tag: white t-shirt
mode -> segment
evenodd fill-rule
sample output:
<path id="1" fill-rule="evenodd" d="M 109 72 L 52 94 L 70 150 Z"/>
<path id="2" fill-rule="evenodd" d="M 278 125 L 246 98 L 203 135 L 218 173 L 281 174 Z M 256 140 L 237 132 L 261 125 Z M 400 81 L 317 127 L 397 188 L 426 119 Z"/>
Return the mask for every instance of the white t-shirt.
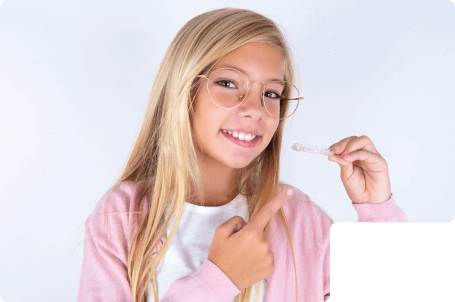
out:
<path id="1" fill-rule="evenodd" d="M 159 300 L 161 300 L 173 282 L 178 279 L 193 273 L 197 271 L 208 257 L 208 253 L 214 237 L 215 231 L 219 226 L 234 216 L 241 216 L 246 222 L 248 214 L 246 200 L 245 196 L 239 194 L 230 202 L 222 206 L 214 207 L 200 206 L 185 202 L 183 213 L 176 232 L 168 250 L 158 268 L 155 275 Z M 170 221 L 165 233 L 167 239 L 171 231 L 174 220 L 174 215 Z M 148 301 L 153 301 L 153 295 L 152 284 L 148 285 Z M 260 295 L 259 301 L 263 301 L 265 279 L 261 284 Z M 255 294 L 256 286 L 254 284 L 251 301 L 256 301 L 256 296 Z M 166 208 L 165 215 L 168 215 L 168 208 Z"/>

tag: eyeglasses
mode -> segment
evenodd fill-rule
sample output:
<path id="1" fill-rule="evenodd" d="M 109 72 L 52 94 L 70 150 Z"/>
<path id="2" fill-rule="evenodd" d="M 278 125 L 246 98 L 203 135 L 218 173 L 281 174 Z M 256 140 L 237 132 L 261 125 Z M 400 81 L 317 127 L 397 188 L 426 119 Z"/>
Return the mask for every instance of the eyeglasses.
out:
<path id="1" fill-rule="evenodd" d="M 208 75 L 200 75 L 197 77 L 207 79 L 207 90 L 212 101 L 218 106 L 225 109 L 232 109 L 240 105 L 246 98 L 250 90 L 252 85 L 256 81 L 250 81 L 248 77 L 242 72 L 232 68 L 224 67 L 215 70 Z M 263 86 L 263 90 L 261 96 L 261 104 L 266 110 L 271 117 L 283 120 L 294 114 L 297 109 L 300 100 L 305 98 L 302 98 L 296 86 L 289 82 L 278 80 L 274 80 Z M 284 117 L 280 119 L 280 115 L 284 112 Z"/>

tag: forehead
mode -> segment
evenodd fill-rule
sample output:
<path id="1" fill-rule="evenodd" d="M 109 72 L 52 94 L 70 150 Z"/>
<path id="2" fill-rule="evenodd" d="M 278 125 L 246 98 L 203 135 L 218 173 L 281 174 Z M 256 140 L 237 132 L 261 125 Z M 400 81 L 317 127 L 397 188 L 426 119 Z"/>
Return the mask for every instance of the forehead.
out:
<path id="1" fill-rule="evenodd" d="M 232 51 L 220 59 L 216 65 L 211 69 L 214 70 L 223 67 L 229 67 L 236 68 L 246 73 L 250 80 L 257 81 L 266 81 L 272 79 L 284 79 L 284 70 L 283 57 L 280 49 L 277 47 L 271 44 L 263 42 L 252 42 L 243 45 Z"/>

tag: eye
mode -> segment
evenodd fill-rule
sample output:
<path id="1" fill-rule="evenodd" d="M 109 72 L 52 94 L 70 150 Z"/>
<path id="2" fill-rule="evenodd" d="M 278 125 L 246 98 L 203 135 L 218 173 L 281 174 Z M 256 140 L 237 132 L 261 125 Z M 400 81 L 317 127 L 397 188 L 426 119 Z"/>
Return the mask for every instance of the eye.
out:
<path id="1" fill-rule="evenodd" d="M 265 91 L 264 96 L 265 97 L 270 99 L 274 99 L 276 100 L 281 99 L 281 95 L 278 93 L 274 91 L 268 90 L 269 91 Z"/>
<path id="2" fill-rule="evenodd" d="M 234 82 L 230 80 L 220 80 L 215 82 L 216 84 L 227 88 L 237 88 Z"/>

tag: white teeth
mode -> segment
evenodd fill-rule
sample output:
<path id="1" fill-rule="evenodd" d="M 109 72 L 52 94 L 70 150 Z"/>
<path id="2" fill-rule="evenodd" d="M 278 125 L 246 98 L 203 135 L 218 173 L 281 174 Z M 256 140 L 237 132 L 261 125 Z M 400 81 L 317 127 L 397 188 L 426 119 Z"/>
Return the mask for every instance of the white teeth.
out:
<path id="1" fill-rule="evenodd" d="M 237 133 L 236 131 L 232 132 L 226 130 L 222 130 L 222 131 L 231 135 L 241 140 L 250 141 L 256 138 L 257 136 L 258 135 L 253 135 L 249 134 L 245 135 L 244 133 Z"/>

